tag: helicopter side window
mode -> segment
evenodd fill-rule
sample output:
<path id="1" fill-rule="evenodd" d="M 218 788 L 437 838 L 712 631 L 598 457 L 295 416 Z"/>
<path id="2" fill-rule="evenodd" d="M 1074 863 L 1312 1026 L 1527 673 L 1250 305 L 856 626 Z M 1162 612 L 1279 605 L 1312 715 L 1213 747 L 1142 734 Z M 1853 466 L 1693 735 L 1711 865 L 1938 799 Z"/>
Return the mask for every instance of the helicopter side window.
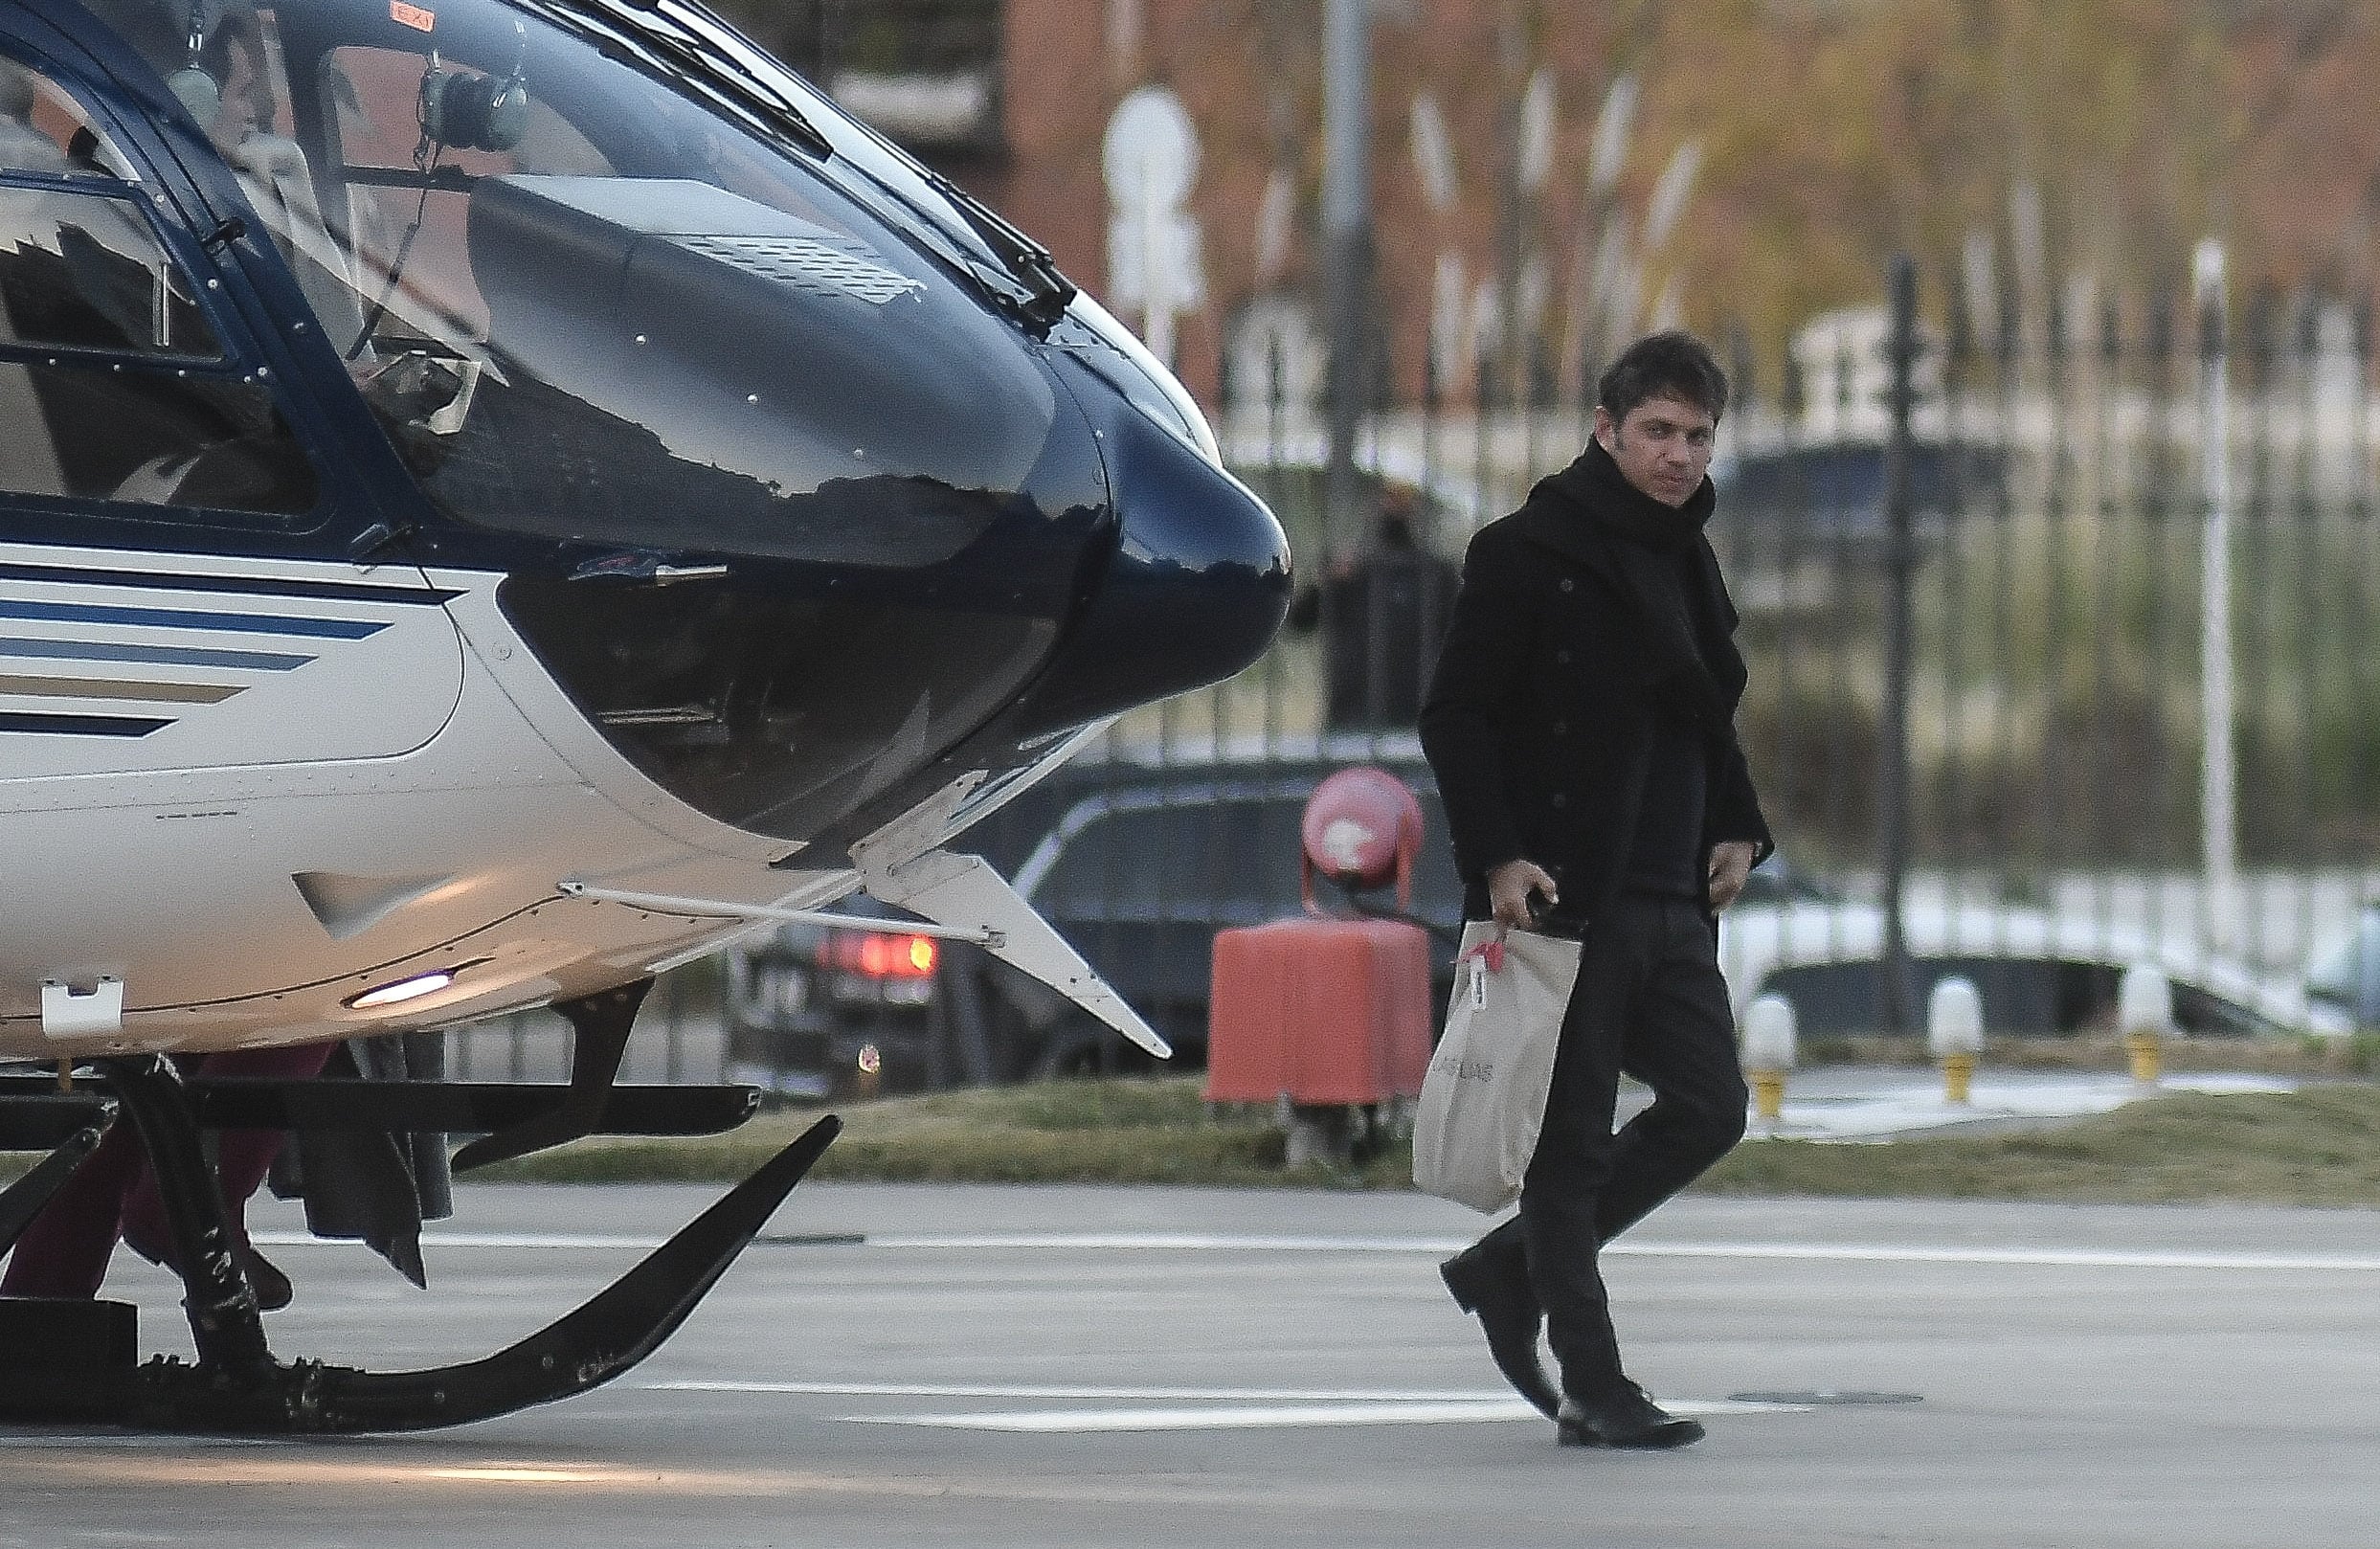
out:
<path id="1" fill-rule="evenodd" d="M 222 376 L 223 351 L 186 274 L 160 243 L 139 201 L 111 194 L 0 182 L 0 491 L 156 505 L 180 505 L 281 514 L 302 514 L 315 504 L 314 477 L 263 386 Z"/>
<path id="2" fill-rule="evenodd" d="M 21 173 L 40 176 L 102 177 L 127 183 L 138 181 L 129 162 L 73 99 L 47 78 L 14 60 L 0 57 L 0 173 Z"/>
<path id="3" fill-rule="evenodd" d="M 0 345 L 63 348 L 213 360 L 222 353 L 187 277 L 164 250 L 137 201 L 103 193 L 0 184 Z"/>
<path id="4" fill-rule="evenodd" d="M 264 386 L 228 378 L 225 349 L 197 299 L 197 288 L 159 237 L 143 201 L 127 188 L 132 170 L 110 141 L 57 84 L 16 61 L 0 58 L 0 494 L 298 515 L 315 505 L 315 480 Z"/>

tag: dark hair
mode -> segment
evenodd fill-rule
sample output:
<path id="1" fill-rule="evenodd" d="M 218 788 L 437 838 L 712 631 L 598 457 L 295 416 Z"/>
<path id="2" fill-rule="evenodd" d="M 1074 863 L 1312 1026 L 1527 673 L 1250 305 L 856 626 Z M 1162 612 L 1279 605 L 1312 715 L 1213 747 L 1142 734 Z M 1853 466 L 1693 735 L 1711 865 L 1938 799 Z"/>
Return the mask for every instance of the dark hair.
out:
<path id="1" fill-rule="evenodd" d="M 229 78 L 232 52 L 236 47 L 248 53 L 253 66 L 261 69 L 265 62 L 261 31 L 254 14 L 241 10 L 227 8 L 213 14 L 202 44 L 199 61 L 219 82 Z"/>
<path id="2" fill-rule="evenodd" d="M 191 0 L 81 0 L 100 21 L 140 54 L 162 79 L 191 63 L 188 50 Z M 228 75 L 232 47 L 244 47 L 258 65 L 264 60 L 262 34 L 251 0 L 212 0 L 204 11 L 205 32 L 197 63 L 219 82 Z"/>
<path id="3" fill-rule="evenodd" d="M 1646 336 L 1628 347 L 1603 374 L 1598 383 L 1598 403 L 1618 424 L 1645 401 L 1663 394 L 1673 395 L 1709 412 L 1715 422 L 1722 416 L 1729 397 L 1727 378 L 1710 349 L 1699 340 L 1684 330 L 1669 330 Z"/>

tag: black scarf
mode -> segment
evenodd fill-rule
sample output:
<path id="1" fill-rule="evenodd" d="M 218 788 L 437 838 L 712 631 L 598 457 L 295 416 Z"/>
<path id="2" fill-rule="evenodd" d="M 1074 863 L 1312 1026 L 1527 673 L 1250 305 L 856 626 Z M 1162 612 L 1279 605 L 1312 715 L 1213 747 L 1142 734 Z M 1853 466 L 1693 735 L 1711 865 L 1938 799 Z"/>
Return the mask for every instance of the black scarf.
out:
<path id="1" fill-rule="evenodd" d="M 1635 666 L 1650 696 L 1686 713 L 1708 731 L 1724 730 L 1746 681 L 1746 666 L 1731 637 L 1737 618 L 1705 529 L 1716 506 L 1716 491 L 1707 477 L 1680 507 L 1668 506 L 1633 486 L 1600 442 L 1591 439 L 1584 453 L 1568 467 L 1541 482 L 1537 492 L 1550 492 L 1575 507 L 1603 531 L 1619 540 L 1609 546 L 1640 622 L 1646 653 Z"/>

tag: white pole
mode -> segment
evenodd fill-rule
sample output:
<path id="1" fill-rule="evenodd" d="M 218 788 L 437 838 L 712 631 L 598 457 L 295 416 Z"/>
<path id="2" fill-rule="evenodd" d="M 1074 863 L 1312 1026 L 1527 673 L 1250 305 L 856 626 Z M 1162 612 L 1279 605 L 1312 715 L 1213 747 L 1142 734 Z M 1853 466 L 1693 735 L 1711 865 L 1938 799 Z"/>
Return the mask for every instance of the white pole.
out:
<path id="1" fill-rule="evenodd" d="M 1171 255 L 1160 246 L 1168 229 L 1171 210 L 1161 206 L 1156 191 L 1156 169 L 1145 154 L 1141 162 L 1140 197 L 1142 267 L 1145 312 L 1144 340 L 1153 355 L 1171 370 L 1174 364 L 1175 346 L 1174 310 L 1168 265 Z"/>
<path id="2" fill-rule="evenodd" d="M 2202 831 L 2205 895 L 2202 909 L 2206 939 L 2213 950 L 2226 951 L 2234 944 L 2237 862 L 2231 562 L 2231 512 L 2225 251 L 2221 242 L 2209 237 L 2197 246 L 2193 264 L 2196 309 L 2200 324 L 2201 445 L 2205 509 L 2202 537 Z"/>

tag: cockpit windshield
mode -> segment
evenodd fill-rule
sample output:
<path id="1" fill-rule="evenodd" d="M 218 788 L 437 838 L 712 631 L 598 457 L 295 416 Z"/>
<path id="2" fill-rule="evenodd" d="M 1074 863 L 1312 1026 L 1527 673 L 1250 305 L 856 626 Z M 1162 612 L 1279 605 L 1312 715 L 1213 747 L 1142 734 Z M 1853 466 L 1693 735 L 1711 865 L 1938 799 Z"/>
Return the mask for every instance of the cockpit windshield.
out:
<path id="1" fill-rule="evenodd" d="M 979 533 L 989 511 L 952 493 L 1020 490 L 1057 416 L 1054 390 L 981 303 L 980 265 L 944 225 L 909 218 L 886 197 L 898 168 L 842 168 L 793 131 L 776 135 L 698 70 L 671 76 L 665 48 L 627 46 L 608 11 L 542 0 L 85 0 L 193 111 L 266 226 L 331 345 L 432 498 L 460 519 L 511 530 L 661 547 L 722 547 L 839 563 L 905 566 L 943 560 Z M 839 146 L 862 133 L 813 101 Z"/>

